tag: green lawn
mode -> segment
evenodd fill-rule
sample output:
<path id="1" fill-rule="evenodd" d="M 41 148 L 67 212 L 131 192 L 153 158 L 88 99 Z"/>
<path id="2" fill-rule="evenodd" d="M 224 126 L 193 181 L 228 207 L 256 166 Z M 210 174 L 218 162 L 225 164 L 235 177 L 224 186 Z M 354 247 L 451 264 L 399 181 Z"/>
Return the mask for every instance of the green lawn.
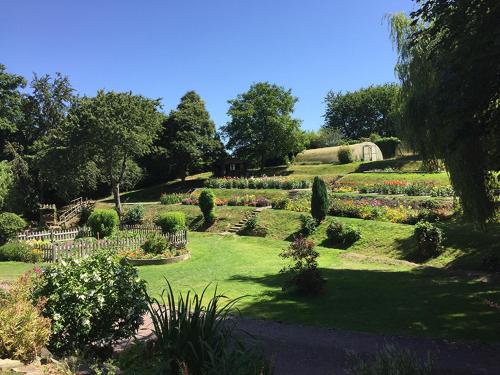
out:
<path id="1" fill-rule="evenodd" d="M 23 273 L 34 268 L 33 264 L 17 262 L 12 262 L 8 261 L 6 262 L 0 262 L 0 281 L 5 281 L 10 282 L 14 281 Z"/>
<path id="2" fill-rule="evenodd" d="M 443 172 L 444 173 L 433 173 L 429 174 L 421 173 L 352 173 L 342 177 L 339 182 L 343 182 L 353 184 L 372 184 L 390 180 L 397 180 L 413 182 L 430 183 L 441 186 L 448 185 L 450 184 L 448 174 Z"/>
<path id="3" fill-rule="evenodd" d="M 284 294 L 280 289 L 285 277 L 278 271 L 285 265 L 285 261 L 278 257 L 279 252 L 287 246 L 287 242 L 265 238 L 230 236 L 196 233 L 190 233 L 189 247 L 192 252 L 192 258 L 182 263 L 168 265 L 139 267 L 139 273 L 148 283 L 148 289 L 151 294 L 158 295 L 164 286 L 164 277 L 168 278 L 176 290 L 201 290 L 210 282 L 212 291 L 216 284 L 220 292 L 231 298 L 246 296 L 237 304 L 243 316 L 254 317 L 351 330 L 457 339 L 493 341 L 500 341 L 500 311 L 488 305 L 484 300 L 500 303 L 500 285 L 487 283 L 451 276 L 439 269 L 425 270 L 405 265 L 390 265 L 385 262 L 355 260 L 344 256 L 344 251 L 319 247 L 321 269 L 327 281 L 325 292 L 321 296 L 308 298 Z M 9 262 L 0 264 L 0 279 L 12 279 L 23 271 L 33 266 Z"/>

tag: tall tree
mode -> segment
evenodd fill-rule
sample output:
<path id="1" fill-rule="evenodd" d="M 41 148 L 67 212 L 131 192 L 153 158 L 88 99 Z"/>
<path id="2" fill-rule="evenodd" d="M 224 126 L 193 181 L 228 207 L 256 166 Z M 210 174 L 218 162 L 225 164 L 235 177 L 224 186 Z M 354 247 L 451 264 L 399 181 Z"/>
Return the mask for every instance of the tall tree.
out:
<path id="1" fill-rule="evenodd" d="M 402 14 L 391 17 L 392 37 L 399 54 L 399 59 L 396 70 L 402 83 L 400 102 L 401 124 L 407 136 L 424 155 L 425 159 L 443 159 L 466 216 L 476 222 L 483 223 L 495 216 L 494 188 L 496 171 L 500 170 L 500 154 L 498 142 L 500 135 L 500 57 L 499 49 L 500 31 L 500 2 L 493 0 L 423 0 L 417 2 L 420 7 L 408 20 Z"/>
<path id="2" fill-rule="evenodd" d="M 6 142 L 12 141 L 12 137 L 18 130 L 19 124 L 23 122 L 24 116 L 23 108 L 24 102 L 24 97 L 21 91 L 26 85 L 26 80 L 21 76 L 6 72 L 6 67 L 0 63 L 0 154 L 6 145 Z"/>
<path id="3" fill-rule="evenodd" d="M 292 95 L 291 91 L 277 85 L 266 82 L 253 84 L 247 92 L 239 95 L 234 99 L 229 101 L 230 107 L 227 114 L 232 118 L 222 129 L 223 135 L 228 139 L 227 148 L 233 151 L 236 155 L 247 158 L 257 163 L 263 171 L 266 160 L 274 158 L 285 158 L 290 154 L 299 153 L 303 148 L 304 136 L 300 129 L 300 120 L 292 117 L 295 103 L 299 100 Z"/>
<path id="4" fill-rule="evenodd" d="M 386 84 L 382 85 L 370 86 L 356 91 L 344 93 L 330 91 L 325 98 L 326 110 L 324 115 L 325 121 L 324 128 L 338 130 L 346 137 L 352 139 L 358 139 L 362 137 L 368 137 L 373 133 L 377 133 L 382 136 L 395 136 L 395 130 L 394 121 L 391 114 L 393 109 L 394 101 L 398 91 L 398 85 L 394 84 Z"/>
<path id="5" fill-rule="evenodd" d="M 70 120 L 72 124 L 71 138 L 70 143 L 74 148 L 79 150 L 81 157 L 94 163 L 103 173 L 111 187 L 116 209 L 119 215 L 123 215 L 120 197 L 120 188 L 126 180 L 128 174 L 137 171 L 136 160 L 150 151 L 160 129 L 162 116 L 159 111 L 160 105 L 160 99 L 154 100 L 130 93 L 105 92 L 100 90 L 95 97 L 83 97 L 77 101 L 70 112 Z"/>
<path id="6" fill-rule="evenodd" d="M 169 156 L 169 160 L 175 174 L 183 180 L 191 173 L 200 171 L 210 166 L 215 160 L 223 147 L 216 133 L 215 123 L 211 119 L 209 114 L 205 107 L 205 103 L 197 93 L 193 91 L 189 91 L 182 97 L 177 109 L 171 112 L 164 124 L 165 128 L 164 138 L 160 142 L 167 152 Z"/>

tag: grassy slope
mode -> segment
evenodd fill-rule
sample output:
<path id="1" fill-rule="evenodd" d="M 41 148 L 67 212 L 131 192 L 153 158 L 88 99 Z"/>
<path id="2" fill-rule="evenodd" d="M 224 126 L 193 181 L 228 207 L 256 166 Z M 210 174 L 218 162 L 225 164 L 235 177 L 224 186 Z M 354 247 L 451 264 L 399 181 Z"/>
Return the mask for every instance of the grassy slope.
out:
<path id="1" fill-rule="evenodd" d="M 0 281 L 6 281 L 11 282 L 15 280 L 23 273 L 34 268 L 34 264 L 6 261 L 8 262 L 0 262 Z"/>
<path id="2" fill-rule="evenodd" d="M 139 273 L 148 283 L 149 292 L 157 296 L 164 286 L 164 277 L 168 278 L 175 289 L 200 291 L 211 282 L 210 292 L 217 285 L 220 292 L 232 298 L 246 296 L 238 304 L 241 313 L 245 316 L 352 330 L 437 337 L 456 339 L 474 339 L 492 341 L 500 341 L 500 312 L 484 303 L 484 298 L 500 304 L 500 285 L 487 283 L 450 276 L 439 270 L 421 270 L 405 265 L 389 265 L 382 262 L 351 260 L 342 256 L 343 251 L 318 247 L 320 254 L 319 262 L 323 274 L 327 280 L 325 292 L 319 297 L 309 298 L 283 294 L 281 288 L 285 276 L 278 271 L 287 263 L 277 256 L 288 243 L 283 241 L 264 238 L 230 236 L 196 233 L 190 233 L 189 247 L 192 252 L 192 258 L 185 262 L 169 265 L 139 267 Z M 0 279 L 12 279 L 17 274 L 32 267 L 32 265 L 8 262 L 0 264 Z M 359 252 L 369 249 L 372 244 L 368 241 L 359 245 Z"/>

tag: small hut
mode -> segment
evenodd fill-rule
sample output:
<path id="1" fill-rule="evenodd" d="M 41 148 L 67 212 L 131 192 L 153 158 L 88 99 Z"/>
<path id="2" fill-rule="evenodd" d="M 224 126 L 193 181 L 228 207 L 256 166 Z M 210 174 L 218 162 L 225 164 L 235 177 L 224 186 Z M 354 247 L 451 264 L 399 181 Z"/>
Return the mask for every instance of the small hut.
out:
<path id="1" fill-rule="evenodd" d="M 249 164 L 247 160 L 235 158 L 228 158 L 223 160 L 216 163 L 214 173 L 218 177 L 222 177 L 226 176 L 231 177 L 243 177 L 247 176 L 248 170 L 248 166 Z"/>
<path id="2" fill-rule="evenodd" d="M 383 160 L 383 156 L 381 150 L 375 143 L 369 142 L 363 142 L 355 144 L 342 146 L 329 147 L 306 150 L 297 155 L 296 160 L 298 162 L 335 163 L 339 161 L 338 156 L 338 151 L 343 148 L 348 147 L 352 151 L 353 161 L 376 161 Z"/>

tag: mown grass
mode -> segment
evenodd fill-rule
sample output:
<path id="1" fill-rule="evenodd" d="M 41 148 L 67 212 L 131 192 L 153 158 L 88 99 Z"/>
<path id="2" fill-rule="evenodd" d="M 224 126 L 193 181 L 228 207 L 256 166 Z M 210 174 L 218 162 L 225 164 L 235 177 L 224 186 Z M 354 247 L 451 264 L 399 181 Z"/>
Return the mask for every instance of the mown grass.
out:
<path id="1" fill-rule="evenodd" d="M 193 258 L 178 264 L 138 267 L 140 276 L 148 282 L 148 292 L 157 296 L 165 286 L 164 278 L 168 278 L 176 291 L 193 290 L 199 292 L 210 282 L 209 293 L 217 286 L 220 293 L 230 298 L 246 296 L 236 305 L 243 316 L 349 330 L 467 340 L 500 341 L 500 312 L 488 302 L 500 303 L 500 285 L 452 275 L 437 269 L 420 269 L 405 263 L 392 265 L 381 260 L 367 258 L 363 260 L 344 256 L 345 251 L 318 246 L 320 268 L 327 281 L 324 293 L 316 297 L 305 297 L 282 293 L 281 288 L 285 276 L 278 271 L 287 263 L 277 255 L 289 242 L 267 238 L 229 236 L 190 232 L 189 245 Z M 3 261 L 0 265 L 0 279 L 12 280 L 33 265 Z M 357 251 L 369 253 L 376 250 L 367 236 L 366 242 L 359 242 Z"/>
<path id="2" fill-rule="evenodd" d="M 342 251 L 318 247 L 320 253 L 319 264 L 327 281 L 325 293 L 315 298 L 309 298 L 285 294 L 280 290 L 285 276 L 278 271 L 287 263 L 277 256 L 287 243 L 282 241 L 263 238 L 212 235 L 193 233 L 190 237 L 190 247 L 193 257 L 186 262 L 172 265 L 139 267 L 140 275 L 148 281 L 148 288 L 151 293 L 158 294 L 164 286 L 164 277 L 168 278 L 176 289 L 201 291 L 209 282 L 213 288 L 216 284 L 220 292 L 231 298 L 246 296 L 237 304 L 243 316 L 352 330 L 460 339 L 473 339 L 491 341 L 500 341 L 500 312 L 484 303 L 484 299 L 500 301 L 500 286 L 449 276 L 438 270 L 420 270 L 404 265 L 395 266 L 376 262 L 359 262 L 342 257 Z"/>
<path id="3" fill-rule="evenodd" d="M 359 184 L 368 184 L 381 183 L 385 181 L 397 180 L 420 183 L 431 183 L 438 186 L 450 185 L 448 174 L 443 172 L 441 173 L 432 173 L 428 174 L 422 173 L 352 173 L 342 177 L 339 181 L 340 183 Z"/>

